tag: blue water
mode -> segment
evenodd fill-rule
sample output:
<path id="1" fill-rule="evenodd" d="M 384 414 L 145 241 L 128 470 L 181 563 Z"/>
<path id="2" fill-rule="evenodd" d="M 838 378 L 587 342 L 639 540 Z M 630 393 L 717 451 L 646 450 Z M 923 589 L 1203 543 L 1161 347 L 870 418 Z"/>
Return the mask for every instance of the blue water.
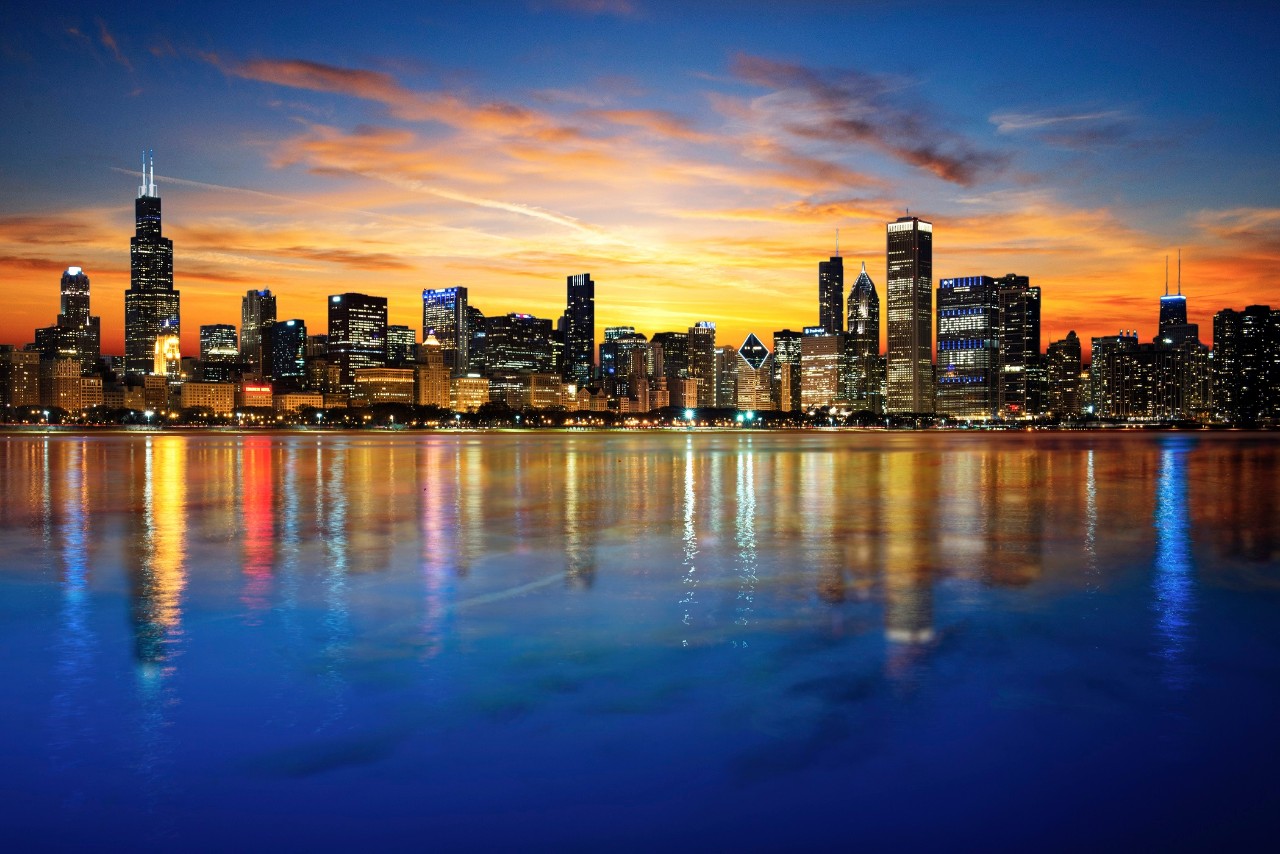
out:
<path id="1" fill-rule="evenodd" d="M 1280 442 L 1261 434 L 664 433 L 0 435 L 0 818 L 9 850 L 313 849 L 845 849 L 1136 850 L 1272 848 L 1280 801 Z"/>

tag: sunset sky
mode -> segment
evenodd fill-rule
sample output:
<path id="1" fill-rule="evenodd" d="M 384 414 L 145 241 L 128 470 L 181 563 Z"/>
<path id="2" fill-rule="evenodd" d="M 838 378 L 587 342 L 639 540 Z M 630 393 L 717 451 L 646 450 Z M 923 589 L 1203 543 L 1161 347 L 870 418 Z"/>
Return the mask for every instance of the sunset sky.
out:
<path id="1" fill-rule="evenodd" d="M 1074 328 L 1083 338 L 1135 327 L 1144 341 L 1154 335 L 1166 257 L 1182 247 L 1184 293 L 1207 341 L 1215 310 L 1280 302 L 1280 61 L 1275 46 L 1280 15 L 1267 4 L 1192 5 L 849 2 L 663 2 L 655 0 L 352 4 L 8 4 L 0 16 L 0 254 L 8 306 L 0 317 L 0 342 L 23 344 L 56 318 L 60 272 L 78 264 L 91 276 L 93 313 L 103 316 L 103 352 L 120 353 L 139 154 L 151 147 L 182 299 L 183 351 L 195 356 L 201 323 L 239 323 L 240 296 L 251 287 L 277 292 L 280 318 L 303 317 L 313 333 L 324 332 L 326 294 L 355 290 L 389 297 L 392 322 L 421 327 L 421 288 L 463 285 L 486 315 L 520 311 L 555 319 L 564 309 L 565 275 L 590 271 L 597 283 L 597 328 L 628 323 L 649 334 L 714 319 L 723 344 L 817 322 L 817 263 L 832 253 L 837 227 L 849 285 L 863 260 L 884 299 L 886 222 L 909 210 L 935 223 L 935 277 L 1026 273 L 1044 292 L 1044 345 Z"/>

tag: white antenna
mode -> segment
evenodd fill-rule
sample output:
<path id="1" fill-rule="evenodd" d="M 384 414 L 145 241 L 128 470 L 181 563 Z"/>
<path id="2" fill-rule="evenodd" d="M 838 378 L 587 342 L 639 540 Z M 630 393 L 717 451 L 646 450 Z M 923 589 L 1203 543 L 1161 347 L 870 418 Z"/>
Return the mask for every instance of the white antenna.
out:
<path id="1" fill-rule="evenodd" d="M 836 235 L 835 256 L 839 257 L 840 253 L 839 248 L 839 228 L 836 228 Z"/>

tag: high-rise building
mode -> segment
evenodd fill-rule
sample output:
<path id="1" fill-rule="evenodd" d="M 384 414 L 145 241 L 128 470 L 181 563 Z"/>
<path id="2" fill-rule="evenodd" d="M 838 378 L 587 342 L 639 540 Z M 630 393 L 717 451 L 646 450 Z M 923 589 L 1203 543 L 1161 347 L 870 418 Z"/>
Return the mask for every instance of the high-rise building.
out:
<path id="1" fill-rule="evenodd" d="M 359 369 L 385 366 L 387 355 L 387 298 L 354 293 L 346 293 L 330 296 L 328 306 L 328 358 L 340 366 L 342 388 L 349 394 L 354 389 L 355 371 Z"/>
<path id="2" fill-rule="evenodd" d="M 904 216 L 887 225 L 887 299 L 888 321 L 886 410 L 892 413 L 933 413 L 932 316 L 932 224 L 917 217 Z"/>
<path id="3" fill-rule="evenodd" d="M 737 399 L 737 380 L 739 361 L 736 349 L 731 345 L 716 346 L 716 377 L 717 399 L 716 406 L 720 408 L 735 408 Z"/>
<path id="4" fill-rule="evenodd" d="M 864 408 L 875 408 L 873 401 L 880 396 L 878 388 L 872 388 L 871 377 L 874 369 L 873 362 L 879 351 L 880 325 L 880 300 L 874 284 L 866 270 L 865 261 L 860 272 L 849 292 L 847 332 L 845 342 L 845 363 L 842 375 L 842 396 L 856 406 Z"/>
<path id="5" fill-rule="evenodd" d="M 1043 385 L 1040 381 L 1044 376 L 1041 354 L 1041 288 L 1030 286 L 1029 277 L 1010 273 L 996 280 L 1000 290 L 1000 411 L 1006 417 L 1037 416 L 1043 406 Z"/>
<path id="6" fill-rule="evenodd" d="M 416 334 L 410 327 L 402 325 L 388 325 L 387 330 L 387 365 L 395 367 L 403 367 L 411 365 L 415 360 Z"/>
<path id="7" fill-rule="evenodd" d="M 143 181 L 135 201 L 135 236 L 130 240 L 131 284 L 125 295 L 125 372 L 132 375 L 145 375 L 154 368 L 156 341 L 162 335 L 180 335 L 180 292 L 173 288 L 173 242 L 162 235 L 161 200 L 156 190 L 153 158 L 149 153 L 143 164 Z"/>
<path id="8" fill-rule="evenodd" d="M 1176 294 L 1170 294 L 1166 258 L 1166 271 L 1165 292 L 1160 301 L 1159 330 L 1154 343 L 1157 347 L 1181 350 L 1184 355 L 1177 363 L 1183 374 L 1177 381 L 1181 388 L 1182 411 L 1178 417 L 1206 421 L 1211 418 L 1212 379 L 1210 349 L 1200 341 L 1198 324 L 1189 323 L 1187 317 L 1187 298 L 1182 294 L 1181 273 L 1181 260 L 1179 252 Z"/>
<path id="9" fill-rule="evenodd" d="M 1122 367 L 1121 356 L 1138 348 L 1138 337 L 1135 331 L 1122 330 L 1115 336 L 1093 337 L 1091 343 L 1091 394 L 1093 413 L 1102 418 L 1122 417 L 1124 409 L 1122 401 L 1121 374 Z"/>
<path id="10" fill-rule="evenodd" d="M 801 405 L 800 393 L 801 389 L 800 374 L 802 351 L 801 342 L 804 333 L 786 329 L 773 332 L 773 358 L 774 366 L 772 382 L 772 392 L 778 411 L 790 412 L 799 410 Z"/>
<path id="11" fill-rule="evenodd" d="M 937 372 L 936 411 L 941 414 L 972 419 L 989 419 L 997 416 L 999 408 L 999 382 L 1000 290 L 994 278 L 987 276 L 940 279 L 937 295 Z"/>
<path id="12" fill-rule="evenodd" d="M 1082 371 L 1082 350 L 1080 340 L 1073 329 L 1064 339 L 1050 343 L 1047 352 L 1048 388 L 1047 408 L 1052 415 L 1059 418 L 1076 417 L 1082 413 L 1082 403 L 1080 391 L 1080 379 Z"/>
<path id="13" fill-rule="evenodd" d="M 693 327 L 689 328 L 687 342 L 688 376 L 697 383 L 697 408 L 711 408 L 717 406 L 715 341 L 716 323 L 709 321 L 698 321 Z M 692 408 L 691 402 L 686 400 L 683 405 Z"/>
<path id="14" fill-rule="evenodd" d="M 511 313 L 506 315 L 491 317 L 486 320 L 487 336 L 485 372 L 489 373 L 526 371 L 545 372 L 550 370 L 552 361 L 551 338 L 551 321 L 526 314 Z"/>
<path id="15" fill-rule="evenodd" d="M 200 326 L 200 350 L 201 376 L 205 382 L 226 382 L 231 380 L 238 367 L 240 356 L 235 326 L 228 324 L 213 324 Z"/>
<path id="16" fill-rule="evenodd" d="M 1280 418 L 1280 310 L 1273 310 L 1268 305 L 1251 305 L 1242 310 L 1224 309 L 1214 316 L 1213 379 L 1213 407 L 1216 418 L 1235 423 L 1253 423 Z"/>
<path id="17" fill-rule="evenodd" d="M 604 339 L 600 346 L 600 379 L 602 386 L 610 395 L 623 398 L 634 397 L 639 381 L 648 379 L 651 350 L 647 337 L 630 326 L 606 327 Z"/>
<path id="18" fill-rule="evenodd" d="M 1186 297 L 1181 293 L 1181 255 L 1179 249 L 1178 262 L 1177 293 L 1169 294 L 1168 259 L 1166 255 L 1165 292 L 1160 301 L 1159 324 L 1159 335 L 1164 336 L 1171 327 L 1186 326 L 1188 322 Z"/>
<path id="19" fill-rule="evenodd" d="M 662 377 L 665 381 L 669 405 L 680 408 L 696 406 L 696 399 L 686 402 L 683 394 L 684 380 L 688 378 L 688 357 L 687 348 L 689 335 L 685 332 L 667 331 L 654 334 L 651 340 L 651 351 L 655 353 L 655 369 L 657 375 Z M 662 354 L 660 360 L 656 358 L 658 353 Z M 660 369 L 656 362 L 661 361 Z"/>
<path id="20" fill-rule="evenodd" d="M 737 352 L 738 365 L 736 375 L 736 408 L 740 410 L 774 410 L 771 387 L 772 383 L 772 355 L 754 333 L 750 333 Z"/>
<path id="21" fill-rule="evenodd" d="M 472 331 L 471 314 L 468 309 L 468 291 L 464 286 L 440 289 L 427 289 L 422 292 L 423 304 L 423 341 L 430 334 L 434 334 L 441 346 L 445 365 L 456 373 L 466 372 L 470 365 L 469 357 Z"/>
<path id="22" fill-rule="evenodd" d="M 466 372 L 478 374 L 483 372 L 486 361 L 487 341 L 487 321 L 483 312 L 477 306 L 468 306 L 466 311 L 468 344 L 466 359 Z"/>
<path id="23" fill-rule="evenodd" d="M 415 374 L 415 403 L 420 406 L 432 406 L 444 409 L 450 408 L 450 371 L 444 364 L 441 345 L 433 334 L 429 334 L 420 349 L 421 361 L 414 366 Z"/>
<path id="24" fill-rule="evenodd" d="M 306 377 L 307 327 L 302 319 L 292 319 L 273 323 L 263 329 L 263 373 L 277 388 L 304 385 Z"/>
<path id="25" fill-rule="evenodd" d="M 60 286 L 60 310 L 56 324 L 69 344 L 70 355 L 80 363 L 81 376 L 87 376 L 94 373 L 100 353 L 100 318 L 90 315 L 90 280 L 81 267 L 71 266 L 63 273 Z"/>
<path id="26" fill-rule="evenodd" d="M 153 347 L 153 364 L 152 371 L 154 375 L 167 378 L 172 381 L 180 380 L 182 373 L 181 367 L 182 359 L 180 349 L 180 339 L 177 333 L 166 330 L 162 330 L 161 334 L 157 337 Z"/>
<path id="27" fill-rule="evenodd" d="M 806 411 L 829 406 L 839 401 L 839 368 L 844 345 L 844 333 L 829 333 L 822 327 L 806 327 L 801 343 L 800 382 L 801 407 Z"/>
<path id="28" fill-rule="evenodd" d="M 261 374 L 265 371 L 263 354 L 264 342 L 264 330 L 276 321 L 277 315 L 276 297 L 267 289 L 261 290 L 248 290 L 242 300 L 240 343 L 240 359 L 246 373 Z"/>
<path id="29" fill-rule="evenodd" d="M 40 356 L 38 352 L 18 349 L 12 345 L 0 344 L 0 406 L 5 407 L 5 411 L 0 412 L 0 419 L 7 419 L 13 415 L 13 410 L 22 407 L 35 406 L 40 403 Z"/>
<path id="30" fill-rule="evenodd" d="M 838 333 L 844 331 L 843 258 L 839 255 L 838 246 L 836 252 L 829 260 L 819 262 L 818 302 L 818 324 L 831 333 Z"/>
<path id="31" fill-rule="evenodd" d="M 565 316 L 566 323 L 564 347 L 564 377 L 585 387 L 590 381 L 594 373 L 592 361 L 595 337 L 594 282 L 589 273 L 567 276 L 567 306 Z"/>

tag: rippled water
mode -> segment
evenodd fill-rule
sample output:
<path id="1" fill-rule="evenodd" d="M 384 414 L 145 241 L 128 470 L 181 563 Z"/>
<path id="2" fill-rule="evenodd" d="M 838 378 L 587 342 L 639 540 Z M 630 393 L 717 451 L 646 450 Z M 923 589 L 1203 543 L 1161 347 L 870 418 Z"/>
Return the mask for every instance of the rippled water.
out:
<path id="1" fill-rule="evenodd" d="M 1254 842 L 1275 828 L 1280 752 L 1280 442 L 1246 434 L 665 433 L 0 435 L 1 825 L 23 847 L 226 848 L 725 848 L 978 846 L 994 849 L 1164 848 Z"/>

